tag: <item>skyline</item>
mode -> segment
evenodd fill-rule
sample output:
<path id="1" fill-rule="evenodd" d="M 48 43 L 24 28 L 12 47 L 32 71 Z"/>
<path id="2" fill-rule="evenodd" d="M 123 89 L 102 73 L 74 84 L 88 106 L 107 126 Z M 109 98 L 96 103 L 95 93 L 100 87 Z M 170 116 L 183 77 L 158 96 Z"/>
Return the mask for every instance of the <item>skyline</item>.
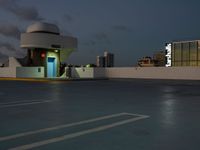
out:
<path id="1" fill-rule="evenodd" d="M 155 0 L 147 3 L 145 0 L 126 0 L 122 2 L 119 0 L 100 1 L 96 0 L 88 0 L 84 1 L 78 0 L 71 0 L 67 1 L 61 0 L 56 1 L 45 0 L 41 1 L 37 0 L 31 0 L 27 1 L 23 0 L 0 0 L 0 59 L 4 58 L 6 55 L 23 56 L 25 51 L 19 48 L 19 41 L 20 33 L 25 31 L 28 26 L 36 21 L 39 21 L 57 24 L 61 30 L 61 34 L 74 36 L 78 38 L 78 51 L 72 54 L 67 61 L 68 63 L 81 64 L 96 63 L 96 55 L 101 55 L 106 50 L 115 54 L 115 62 L 116 66 L 133 66 L 139 58 L 148 55 L 152 56 L 153 52 L 164 49 L 166 42 L 170 42 L 174 40 L 187 40 L 200 39 L 198 29 L 200 22 L 197 18 L 199 13 L 198 11 L 198 7 L 200 3 L 194 0 L 189 1 L 183 0 L 184 1 L 177 0 L 173 1 Z"/>

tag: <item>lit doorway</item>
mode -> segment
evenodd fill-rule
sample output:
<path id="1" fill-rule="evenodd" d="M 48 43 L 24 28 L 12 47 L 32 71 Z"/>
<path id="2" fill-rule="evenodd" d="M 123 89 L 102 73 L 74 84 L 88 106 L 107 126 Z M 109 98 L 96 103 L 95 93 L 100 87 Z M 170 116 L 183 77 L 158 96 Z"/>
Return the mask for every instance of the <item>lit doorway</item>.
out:
<path id="1" fill-rule="evenodd" d="M 57 68 L 56 65 L 56 58 L 52 57 L 48 57 L 47 64 L 47 77 L 51 78 L 52 77 L 56 77 Z"/>

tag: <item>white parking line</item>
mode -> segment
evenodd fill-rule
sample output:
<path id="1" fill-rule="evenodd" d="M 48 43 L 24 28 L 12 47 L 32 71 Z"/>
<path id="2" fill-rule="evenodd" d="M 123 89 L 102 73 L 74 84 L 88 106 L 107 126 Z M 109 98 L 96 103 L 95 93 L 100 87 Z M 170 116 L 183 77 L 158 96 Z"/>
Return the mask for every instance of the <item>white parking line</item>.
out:
<path id="1" fill-rule="evenodd" d="M 25 150 L 34 148 L 42 146 L 53 143 L 74 138 L 85 135 L 97 132 L 102 131 L 119 126 L 132 122 L 143 119 L 148 118 L 148 116 L 139 116 L 141 117 L 136 117 L 135 119 L 135 117 L 131 119 L 128 119 L 121 121 L 106 125 L 97 127 L 96 128 L 92 128 L 87 130 L 84 130 L 82 131 L 69 134 L 68 134 L 61 136 L 49 139 L 37 142 L 25 145 L 20 146 L 13 148 L 9 149 L 12 150 Z"/>
<path id="2" fill-rule="evenodd" d="M 128 114 L 126 113 L 117 113 L 119 114 L 114 114 L 101 117 L 99 117 L 87 120 L 76 122 L 68 124 L 60 125 L 52 127 L 40 129 L 39 130 L 31 131 L 26 132 L 13 135 L 2 137 L 0 137 L 0 141 L 10 140 L 13 139 L 26 136 L 40 133 L 50 131 L 61 129 L 69 127 L 71 127 L 84 124 L 89 123 L 90 123 L 103 120 L 112 118 L 121 116 L 126 115 Z M 139 115 L 135 114 L 135 116 L 142 116 L 140 115 Z M 134 115 L 134 114 L 130 114 L 133 115 Z"/>
<path id="3" fill-rule="evenodd" d="M 31 100 L 20 100 L 7 102 L 2 102 L 1 101 L 0 106 L 3 105 L 15 104 L 22 103 L 32 102 L 36 102 L 45 101 L 44 99 L 33 99 Z"/>
<path id="4" fill-rule="evenodd" d="M 20 106 L 33 105 L 38 104 L 52 102 L 56 100 L 45 100 L 43 101 L 30 101 L 32 102 L 29 101 L 21 103 L 16 103 L 18 102 L 14 103 L 15 102 L 8 104 L 10 103 L 5 104 L 7 103 L 1 104 L 0 103 L 0 108 L 2 108 L 15 107 Z"/>

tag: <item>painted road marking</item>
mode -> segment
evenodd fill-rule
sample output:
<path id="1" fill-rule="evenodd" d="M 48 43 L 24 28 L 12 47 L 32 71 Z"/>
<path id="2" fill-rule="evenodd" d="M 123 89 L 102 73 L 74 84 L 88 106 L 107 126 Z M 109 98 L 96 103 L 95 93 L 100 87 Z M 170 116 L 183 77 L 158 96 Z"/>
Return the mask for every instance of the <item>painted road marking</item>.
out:
<path id="1" fill-rule="evenodd" d="M 8 103 L 0 103 L 0 108 L 16 107 L 19 106 L 34 105 L 36 104 L 47 103 L 55 101 L 56 100 L 44 100 L 42 101 L 30 101 L 19 103 L 15 102 L 17 103 L 11 102 L 10 104 Z"/>
<path id="2" fill-rule="evenodd" d="M 13 139 L 26 136 L 36 134 L 45 132 L 50 131 L 61 129 L 69 127 L 71 127 L 84 124 L 89 123 L 90 123 L 103 120 L 112 118 L 121 116 L 126 115 L 132 115 L 142 117 L 148 117 L 146 116 L 137 114 L 121 113 L 117 113 L 119 114 L 114 114 L 101 117 L 99 117 L 87 120 L 76 122 L 68 124 L 60 125 L 52 127 L 40 129 L 39 130 L 31 131 L 26 132 L 13 135 L 2 137 L 0 137 L 0 141 L 10 140 Z"/>
<path id="3" fill-rule="evenodd" d="M 64 135 L 62 136 L 60 136 L 53 138 L 41 141 L 29 144 L 20 146 L 13 148 L 8 149 L 10 150 L 25 150 L 34 148 L 42 146 L 53 143 L 59 142 L 65 140 L 67 140 L 81 136 L 93 133 L 102 131 L 119 126 L 129 123 L 139 120 L 144 119 L 150 117 L 148 116 L 140 116 L 135 118 L 129 119 L 128 119 L 121 121 L 106 125 L 100 126 L 86 130 L 85 130 L 78 132 L 73 133 Z"/>
<path id="4" fill-rule="evenodd" d="M 0 103 L 0 106 L 3 105 L 15 104 L 19 103 L 23 103 L 26 102 L 24 103 L 29 102 L 35 102 L 44 101 L 44 99 L 39 99 L 35 100 L 34 99 L 30 100 L 23 100 L 19 101 L 21 100 L 17 101 L 5 102 Z"/>

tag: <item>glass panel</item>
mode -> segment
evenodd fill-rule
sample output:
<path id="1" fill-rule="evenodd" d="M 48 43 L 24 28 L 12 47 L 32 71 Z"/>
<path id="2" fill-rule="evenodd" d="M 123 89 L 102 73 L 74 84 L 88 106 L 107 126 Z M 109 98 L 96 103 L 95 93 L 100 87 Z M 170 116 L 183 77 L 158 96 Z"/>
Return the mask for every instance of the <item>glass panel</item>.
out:
<path id="1" fill-rule="evenodd" d="M 173 65 L 178 66 L 182 66 L 180 61 L 177 61 L 173 63 L 175 64 Z"/>
<path id="2" fill-rule="evenodd" d="M 190 66 L 197 66 L 197 61 L 190 61 Z"/>
<path id="3" fill-rule="evenodd" d="M 182 66 L 187 66 L 187 62 L 185 61 L 183 61 L 182 64 Z"/>
<path id="4" fill-rule="evenodd" d="M 200 62 L 200 46 L 198 49 L 198 59 Z"/>
<path id="5" fill-rule="evenodd" d="M 189 43 L 182 43 L 182 61 L 189 61 Z M 182 65 L 185 66 L 185 65 L 186 64 Z"/>
<path id="6" fill-rule="evenodd" d="M 190 61 L 197 60 L 197 42 L 191 42 L 190 45 Z"/>
<path id="7" fill-rule="evenodd" d="M 175 66 L 175 64 L 172 60 L 172 66 Z"/>
<path id="8" fill-rule="evenodd" d="M 181 44 L 180 43 L 176 43 L 175 45 L 174 43 L 174 61 L 181 61 L 181 54 L 182 56 L 181 49 Z"/>
<path id="9" fill-rule="evenodd" d="M 175 48 L 174 49 L 175 45 L 176 44 L 172 43 L 172 50 L 171 54 L 172 62 L 176 61 L 175 60 L 174 50 Z M 174 65 L 173 63 L 172 65 Z"/>

